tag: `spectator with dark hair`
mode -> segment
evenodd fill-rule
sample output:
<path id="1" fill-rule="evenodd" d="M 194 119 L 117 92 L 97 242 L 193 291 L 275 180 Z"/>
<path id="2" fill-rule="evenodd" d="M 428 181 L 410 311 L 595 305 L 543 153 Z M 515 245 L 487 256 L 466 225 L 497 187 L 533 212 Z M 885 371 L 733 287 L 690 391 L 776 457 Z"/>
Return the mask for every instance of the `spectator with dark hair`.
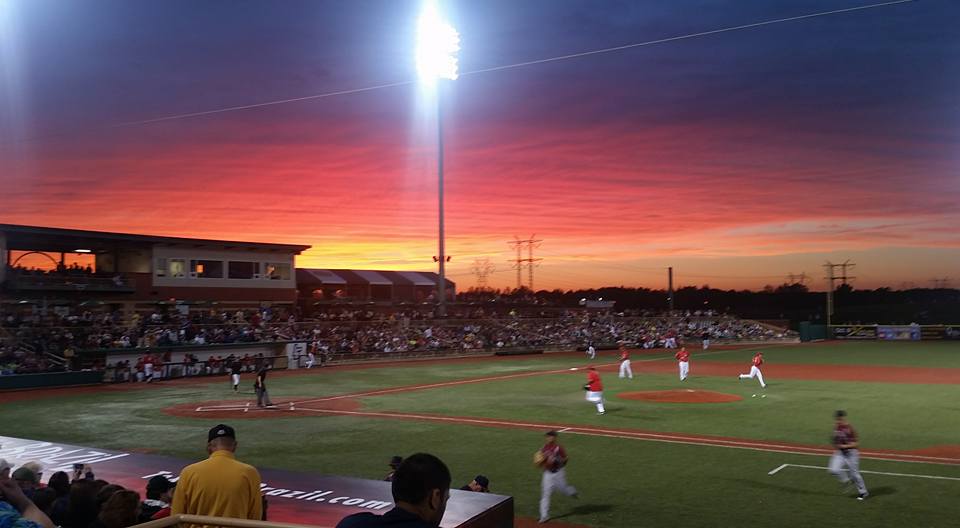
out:
<path id="1" fill-rule="evenodd" d="M 175 490 L 171 507 L 171 515 L 187 514 L 226 517 L 253 520 L 263 520 L 263 501 L 260 490 L 261 482 L 259 473 L 255 468 L 236 460 L 235 453 L 237 446 L 236 433 L 232 427 L 220 423 L 209 431 L 207 449 L 210 457 L 206 460 L 189 465 L 182 470 Z"/>
<path id="2" fill-rule="evenodd" d="M 384 481 L 392 481 L 397 469 L 403 461 L 403 457 L 395 455 L 391 459 L 389 463 L 390 470 L 384 479 Z"/>
<path id="3" fill-rule="evenodd" d="M 0 526 L 14 528 L 54 528 L 54 524 L 47 515 L 42 512 L 30 499 L 25 496 L 17 483 L 8 478 L 0 478 Z"/>
<path id="4" fill-rule="evenodd" d="M 49 487 L 42 488 L 35 491 L 31 500 L 39 509 L 49 516 L 53 505 L 57 498 L 57 492 L 48 486 Z"/>
<path id="5" fill-rule="evenodd" d="M 98 489 L 94 481 L 86 480 L 79 480 L 72 483 L 69 496 L 68 505 L 62 519 L 54 519 L 58 526 L 66 528 L 86 528 L 97 519 L 99 508 L 97 501 L 97 493 Z"/>
<path id="6" fill-rule="evenodd" d="M 138 524 L 138 520 L 140 512 L 140 496 L 138 492 L 122 489 L 113 492 L 102 507 L 99 513 L 97 521 L 92 524 L 90 528 L 126 528 Z"/>
<path id="7" fill-rule="evenodd" d="M 337 528 L 371 528 L 384 527 L 407 528 L 434 528 L 439 526 L 444 514 L 450 494 L 451 474 L 446 465 L 437 457 L 424 453 L 417 453 L 405 459 L 398 468 L 392 482 L 392 494 L 396 507 L 381 516 L 367 512 L 355 514 L 346 517 L 337 524 Z"/>
<path id="8" fill-rule="evenodd" d="M 149 480 L 146 487 L 146 498 L 141 505 L 141 511 L 139 522 L 145 522 L 157 518 L 169 516 L 169 510 L 175 484 L 162 475 L 156 475 Z M 157 515 L 165 509 L 165 515 L 159 516 Z"/>
<path id="9" fill-rule="evenodd" d="M 482 475 L 477 475 L 471 482 L 467 484 L 460 488 L 460 490 L 478 492 L 489 493 L 489 480 L 486 476 Z"/>
<path id="10" fill-rule="evenodd" d="M 66 472 L 58 471 L 52 474 L 48 482 L 47 487 L 55 490 L 55 498 L 65 497 L 69 495 L 70 487 L 70 479 Z"/>
<path id="11" fill-rule="evenodd" d="M 107 484 L 98 488 L 96 494 L 96 502 L 97 510 L 100 511 L 104 505 L 114 493 L 125 489 L 123 486 L 115 484 Z"/>

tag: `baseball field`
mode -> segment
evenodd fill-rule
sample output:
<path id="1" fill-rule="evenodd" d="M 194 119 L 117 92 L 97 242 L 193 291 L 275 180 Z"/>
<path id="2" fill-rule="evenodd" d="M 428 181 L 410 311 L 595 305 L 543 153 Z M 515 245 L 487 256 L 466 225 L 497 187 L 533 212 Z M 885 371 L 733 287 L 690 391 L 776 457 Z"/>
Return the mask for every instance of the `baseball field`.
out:
<path id="1" fill-rule="evenodd" d="M 135 450 L 194 459 L 203 458 L 207 429 L 218 421 L 235 425 L 240 440 L 239 459 L 260 466 L 375 479 L 383 479 L 390 456 L 424 451 L 436 454 L 450 466 L 457 488 L 480 473 L 490 477 L 492 492 L 515 496 L 519 526 L 536 519 L 541 476 L 530 460 L 547 430 L 556 429 L 570 457 L 567 478 L 581 492 L 578 499 L 554 495 L 550 526 L 635 527 L 640 526 L 846 526 L 955 526 L 960 515 L 960 342 L 833 342 L 812 344 L 693 349 L 690 380 L 680 383 L 672 351 L 634 351 L 632 380 L 618 379 L 616 351 L 602 351 L 593 362 L 578 353 L 359 365 L 273 373 L 269 386 L 277 410 L 250 409 L 252 374 L 245 374 L 241 394 L 233 394 L 226 377 L 80 389 L 0 394 L 0 422 L 6 435 L 112 449 Z M 844 408 L 861 438 L 861 466 L 871 497 L 859 502 L 823 469 L 827 464 L 833 411 Z M 584 398 L 585 367 L 595 364 L 603 378 L 607 413 L 601 416 Z M 737 380 L 757 350 L 764 351 L 765 390 L 754 380 Z"/>

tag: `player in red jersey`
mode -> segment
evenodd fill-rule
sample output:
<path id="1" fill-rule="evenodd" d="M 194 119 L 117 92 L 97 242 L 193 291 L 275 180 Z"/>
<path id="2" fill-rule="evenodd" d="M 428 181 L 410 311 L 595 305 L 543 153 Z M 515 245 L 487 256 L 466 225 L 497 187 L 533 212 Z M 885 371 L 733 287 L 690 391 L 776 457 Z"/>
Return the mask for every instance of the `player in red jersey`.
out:
<path id="1" fill-rule="evenodd" d="M 856 433 L 846 420 L 846 411 L 838 410 L 835 414 L 835 423 L 832 438 L 832 442 L 835 450 L 829 462 L 829 471 L 845 486 L 852 481 L 856 487 L 858 493 L 857 500 L 864 500 L 869 494 L 859 470 L 859 462 L 858 439 Z"/>
<path id="2" fill-rule="evenodd" d="M 689 358 L 690 354 L 685 347 L 681 347 L 681 349 L 674 355 L 678 362 L 680 381 L 684 381 L 687 379 L 689 372 Z"/>
<path id="3" fill-rule="evenodd" d="M 632 380 L 633 376 L 630 359 L 630 354 L 622 341 L 619 345 L 620 358 L 620 362 L 619 378 L 623 378 L 627 377 Z"/>
<path id="4" fill-rule="evenodd" d="M 577 497 L 577 490 L 566 482 L 565 469 L 568 459 L 565 449 L 557 443 L 557 431 L 548 431 L 546 435 L 546 444 L 540 449 L 538 459 L 543 470 L 542 479 L 542 493 L 540 503 L 540 524 L 549 521 L 549 510 L 551 495 L 556 490 L 568 496 Z"/>
<path id="5" fill-rule="evenodd" d="M 586 399 L 588 402 L 595 403 L 599 415 L 605 414 L 605 410 L 603 402 L 603 389 L 602 382 L 599 375 L 594 367 L 589 367 L 588 374 L 588 381 L 584 388 L 586 391 Z"/>
<path id="6" fill-rule="evenodd" d="M 762 388 L 766 387 L 760 367 L 763 363 L 763 357 L 762 352 L 759 352 L 753 357 L 751 369 L 749 374 L 740 374 L 738 379 L 750 379 L 757 378 Z"/>

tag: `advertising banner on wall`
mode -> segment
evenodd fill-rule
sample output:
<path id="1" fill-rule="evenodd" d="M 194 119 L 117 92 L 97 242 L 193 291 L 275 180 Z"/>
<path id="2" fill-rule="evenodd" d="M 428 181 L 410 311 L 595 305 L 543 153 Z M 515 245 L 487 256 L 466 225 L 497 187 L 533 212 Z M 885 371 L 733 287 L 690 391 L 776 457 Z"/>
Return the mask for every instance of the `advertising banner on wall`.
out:
<path id="1" fill-rule="evenodd" d="M 891 325 L 881 325 L 877 327 L 877 337 L 882 340 L 907 340 L 909 341 L 921 339 L 921 327 L 918 325 L 901 325 L 897 326 Z"/>
<path id="2" fill-rule="evenodd" d="M 829 327 L 834 339 L 860 340 L 873 339 L 877 339 L 877 327 L 872 325 L 839 325 Z"/>

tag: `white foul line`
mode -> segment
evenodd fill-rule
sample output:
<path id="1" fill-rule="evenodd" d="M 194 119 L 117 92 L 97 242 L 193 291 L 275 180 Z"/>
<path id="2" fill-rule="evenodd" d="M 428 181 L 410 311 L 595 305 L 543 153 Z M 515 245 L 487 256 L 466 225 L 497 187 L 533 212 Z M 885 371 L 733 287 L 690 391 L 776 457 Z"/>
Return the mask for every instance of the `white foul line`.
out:
<path id="1" fill-rule="evenodd" d="M 960 481 L 960 478 L 956 477 L 951 477 L 931 475 L 924 475 L 901 473 L 861 470 L 860 473 L 881 475 L 920 478 L 943 480 Z M 767 473 L 768 475 L 772 475 L 787 467 L 793 467 L 818 470 L 828 470 L 828 467 L 794 464 L 784 464 Z"/>
<path id="2" fill-rule="evenodd" d="M 789 466 L 791 464 L 783 464 L 767 473 L 769 474 L 767 475 L 773 475 L 780 471 L 781 470 Z"/>

